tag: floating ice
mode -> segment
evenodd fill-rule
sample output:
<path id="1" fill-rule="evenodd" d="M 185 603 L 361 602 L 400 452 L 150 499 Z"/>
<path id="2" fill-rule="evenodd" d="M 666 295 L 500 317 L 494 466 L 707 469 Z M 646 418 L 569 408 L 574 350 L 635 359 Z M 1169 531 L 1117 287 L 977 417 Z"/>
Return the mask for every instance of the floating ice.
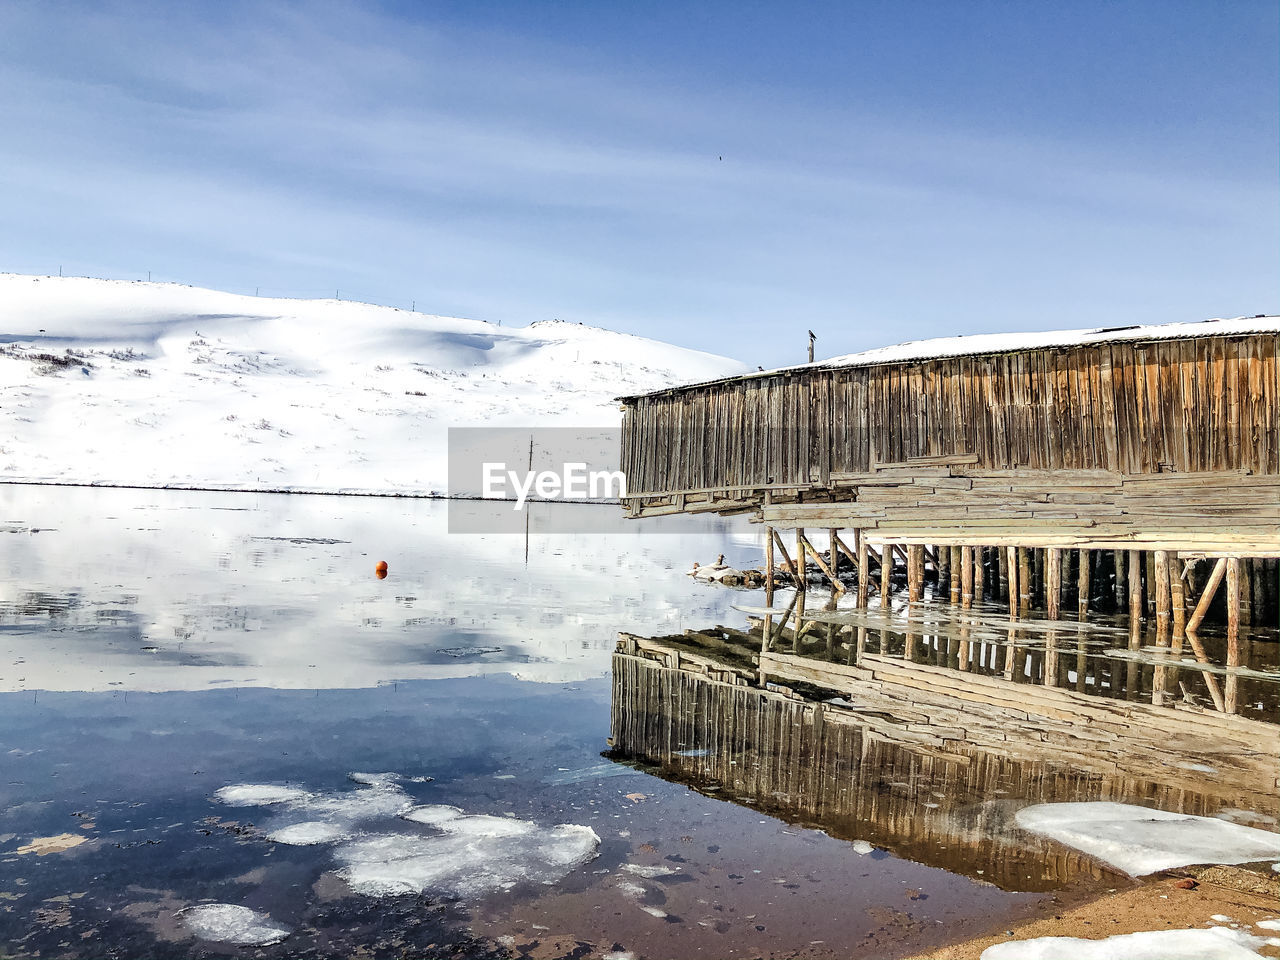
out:
<path id="1" fill-rule="evenodd" d="M 608 778 L 620 776 L 640 775 L 640 771 L 622 764 L 610 763 L 603 763 L 575 770 L 562 771 L 544 778 L 542 782 L 549 785 L 566 785 L 584 781 Z"/>
<path id="2" fill-rule="evenodd" d="M 649 879 L 654 879 L 659 877 L 672 875 L 678 872 L 674 869 L 661 866 L 653 866 L 630 863 L 622 865 L 621 869 L 626 872 Z"/>
<path id="3" fill-rule="evenodd" d="M 1280 931 L 1280 920 L 1274 919 L 1265 919 L 1255 923 L 1254 926 L 1269 931 Z"/>
<path id="4" fill-rule="evenodd" d="M 267 839 L 277 842 L 293 845 L 311 845 L 329 843 L 344 839 L 351 835 L 349 831 L 337 823 L 320 821 L 305 821 L 280 828 L 267 834 Z"/>
<path id="5" fill-rule="evenodd" d="M 426 805 L 415 807 L 401 815 L 404 819 L 423 824 L 436 825 L 465 815 L 464 811 L 457 807 L 444 805 Z"/>
<path id="6" fill-rule="evenodd" d="M 1222 928 L 1142 932 L 1094 940 L 1066 937 L 1048 937 L 995 944 L 982 952 L 981 960 L 1123 960 L 1258 960 L 1262 956 L 1253 948 L 1264 945 L 1265 940 L 1243 932 Z"/>
<path id="7" fill-rule="evenodd" d="M 1095 802 L 1038 804 L 1020 809 L 1014 817 L 1019 827 L 1051 838 L 1082 851 L 1136 877 L 1165 869 L 1199 863 L 1230 864 L 1280 856 L 1280 834 L 1206 817 L 1170 813 L 1140 806 L 1099 801 Z"/>
<path id="8" fill-rule="evenodd" d="M 290 929 L 273 921 L 266 915 L 239 905 L 220 903 L 195 905 L 180 912 L 184 923 L 197 937 L 205 940 L 242 945 L 264 946 L 280 942 L 290 934 Z"/>
<path id="9" fill-rule="evenodd" d="M 347 774 L 349 780 L 363 785 L 387 787 L 392 786 L 403 779 L 401 775 L 393 772 L 373 773 L 351 772 Z"/>
<path id="10" fill-rule="evenodd" d="M 590 827 L 569 824 L 545 828 L 531 822 L 497 817 L 456 816 L 435 823 L 442 835 L 426 837 L 401 834 L 376 835 L 342 844 L 335 849 L 335 858 L 345 866 L 338 872 L 355 892 L 370 896 L 389 896 L 426 892 L 458 899 L 474 898 L 511 887 L 520 882 L 555 883 L 596 854 L 600 839 Z"/>
<path id="11" fill-rule="evenodd" d="M 310 794 L 298 788 L 267 784 L 240 784 L 226 786 L 216 791 L 215 795 L 221 802 L 234 806 L 247 806 L 268 805 L 305 799 Z"/>
<path id="12" fill-rule="evenodd" d="M 857 840 L 850 843 L 854 852 L 860 855 L 866 855 L 874 852 L 875 848 L 872 844 L 864 840 Z"/>

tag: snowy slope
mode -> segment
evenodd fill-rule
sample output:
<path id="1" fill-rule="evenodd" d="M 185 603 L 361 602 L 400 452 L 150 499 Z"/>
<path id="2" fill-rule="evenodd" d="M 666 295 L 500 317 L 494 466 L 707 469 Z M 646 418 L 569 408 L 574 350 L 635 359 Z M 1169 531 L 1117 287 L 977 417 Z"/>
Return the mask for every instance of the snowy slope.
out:
<path id="1" fill-rule="evenodd" d="M 446 485 L 445 442 L 447 426 L 617 426 L 620 416 L 614 396 L 745 372 L 737 361 L 586 326 L 552 321 L 516 328 L 343 301 L 309 301 L 256 298 L 170 284 L 0 274 L 0 479 L 138 485 L 399 493 L 443 493 Z"/>

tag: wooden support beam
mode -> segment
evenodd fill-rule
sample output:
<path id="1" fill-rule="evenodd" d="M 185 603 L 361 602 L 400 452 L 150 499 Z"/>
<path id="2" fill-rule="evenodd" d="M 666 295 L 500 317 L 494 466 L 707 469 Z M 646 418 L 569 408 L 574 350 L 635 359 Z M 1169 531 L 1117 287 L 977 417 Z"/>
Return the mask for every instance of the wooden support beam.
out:
<path id="1" fill-rule="evenodd" d="M 984 601 L 986 575 L 985 554 L 985 546 L 972 547 L 974 572 L 972 584 L 973 603 L 980 604 Z"/>
<path id="2" fill-rule="evenodd" d="M 924 568 L 925 547 L 921 544 L 912 544 L 908 549 L 908 602 L 913 603 L 920 601 L 922 595 Z"/>
<path id="3" fill-rule="evenodd" d="M 829 542 L 829 564 L 832 574 L 834 582 L 839 582 L 839 545 L 837 541 L 837 530 L 834 528 L 828 528 Z"/>
<path id="4" fill-rule="evenodd" d="M 1124 605 L 1124 600 L 1127 594 L 1126 563 L 1127 552 L 1122 550 L 1113 550 L 1113 560 L 1115 573 L 1114 588 L 1114 604 L 1117 611 L 1121 610 Z"/>
<path id="5" fill-rule="evenodd" d="M 1227 664 L 1230 669 L 1240 666 L 1240 640 L 1239 635 L 1240 623 L 1241 587 L 1241 560 L 1237 557 L 1229 557 L 1226 574 L 1227 592 Z M 1225 711 L 1230 714 L 1237 712 L 1238 675 L 1233 671 L 1228 673 L 1224 686 Z"/>
<path id="6" fill-rule="evenodd" d="M 765 547 L 766 561 L 765 594 L 766 607 L 772 609 L 775 591 L 774 560 L 774 539 L 776 535 L 772 527 L 766 527 Z M 763 620 L 762 635 L 762 653 L 767 653 L 772 631 L 772 615 L 766 615 Z M 764 674 L 762 669 L 761 676 L 761 684 L 765 682 Z"/>
<path id="7" fill-rule="evenodd" d="M 797 568 L 796 564 L 792 561 L 791 557 L 783 540 L 777 529 L 778 528 L 770 528 L 777 546 L 782 554 L 786 568 L 791 572 L 796 581 L 797 589 L 802 590 L 804 581 L 803 570 Z"/>
<path id="8" fill-rule="evenodd" d="M 1143 618 L 1143 595 L 1141 571 L 1141 552 L 1136 550 L 1130 550 L 1128 560 L 1129 582 L 1129 613 L 1131 623 L 1140 623 Z"/>
<path id="9" fill-rule="evenodd" d="M 1048 548 L 1045 563 L 1046 582 L 1045 587 L 1047 615 L 1050 620 L 1059 620 L 1061 615 L 1062 571 L 1062 551 L 1058 548 Z"/>
<path id="10" fill-rule="evenodd" d="M 1093 558 L 1090 550 L 1082 548 L 1079 552 L 1079 562 L 1077 591 L 1078 595 L 1077 602 L 1078 619 L 1083 622 L 1087 617 L 1091 588 L 1091 567 Z"/>
<path id="11" fill-rule="evenodd" d="M 864 610 L 868 607 L 870 583 L 870 567 L 868 561 L 868 547 L 865 536 L 861 535 L 860 531 L 855 531 L 855 541 L 857 545 L 857 574 L 858 578 L 857 593 L 857 607 Z M 865 629 L 859 636 L 865 639 Z"/>
<path id="12" fill-rule="evenodd" d="M 1167 551 L 1154 551 L 1154 593 L 1157 628 L 1157 637 L 1165 636 L 1170 625 L 1171 615 L 1171 590 L 1169 560 L 1169 555 Z"/>
<path id="13" fill-rule="evenodd" d="M 963 570 L 964 561 L 963 556 L 963 548 L 959 546 L 951 546 L 949 550 L 950 603 L 954 606 L 961 602 L 962 592 Z"/>
<path id="14" fill-rule="evenodd" d="M 881 555 L 882 559 L 880 588 L 881 606 L 882 611 L 888 612 L 891 608 L 890 600 L 891 586 L 891 575 L 893 563 L 893 552 L 890 545 L 885 545 L 882 549 Z"/>
<path id="15" fill-rule="evenodd" d="M 836 594 L 843 594 L 846 589 L 837 577 L 835 571 L 829 566 L 820 553 L 811 543 L 801 529 L 797 531 L 797 548 L 802 557 L 806 553 L 811 557 L 822 572 L 829 579 Z"/>
<path id="16" fill-rule="evenodd" d="M 1213 570 L 1191 617 L 1186 626 L 1187 635 L 1195 634 L 1208 611 L 1214 596 L 1227 571 L 1228 563 L 1227 558 L 1219 558 Z"/>
<path id="17" fill-rule="evenodd" d="M 961 548 L 960 566 L 961 570 L 961 598 L 962 608 L 967 609 L 972 606 L 974 597 L 974 547 L 966 546 Z M 967 647 L 967 642 L 962 644 L 962 647 Z"/>
<path id="18" fill-rule="evenodd" d="M 1004 567 L 1007 578 L 1007 594 L 1011 620 L 1018 617 L 1019 569 L 1017 561 L 1017 547 L 1007 547 Z"/>
<path id="19" fill-rule="evenodd" d="M 1028 549 L 1023 547 L 1016 547 L 1017 562 L 1018 598 L 1019 607 L 1024 609 L 1030 606 L 1032 595 L 1032 568 L 1031 557 Z"/>
<path id="20" fill-rule="evenodd" d="M 1182 643 L 1186 628 L 1186 596 L 1184 583 L 1185 573 L 1185 565 L 1183 561 L 1175 559 L 1170 574 L 1170 600 L 1173 632 L 1172 645 L 1175 655 L 1181 650 Z"/>

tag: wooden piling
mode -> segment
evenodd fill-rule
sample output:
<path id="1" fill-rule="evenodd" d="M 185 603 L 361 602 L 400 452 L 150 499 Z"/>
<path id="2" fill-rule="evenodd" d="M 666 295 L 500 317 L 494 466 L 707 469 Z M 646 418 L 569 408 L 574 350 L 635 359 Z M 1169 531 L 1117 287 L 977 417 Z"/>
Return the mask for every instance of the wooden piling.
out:
<path id="1" fill-rule="evenodd" d="M 1062 563 L 1061 550 L 1057 548 L 1048 548 L 1045 563 L 1046 582 L 1045 587 L 1047 615 L 1050 620 L 1060 620 L 1061 609 L 1062 575 Z"/>
<path id="2" fill-rule="evenodd" d="M 774 531 L 772 527 L 766 527 L 765 544 L 765 567 L 765 603 L 767 608 L 772 609 L 775 591 L 774 559 Z M 762 653 L 768 652 L 768 645 L 772 630 L 772 615 L 766 615 L 763 620 L 762 635 Z M 762 671 L 761 683 L 766 682 Z"/>
<path id="3" fill-rule="evenodd" d="M 1087 549 L 1080 549 L 1079 554 L 1079 560 L 1077 594 L 1077 603 L 1078 619 L 1082 621 L 1086 620 L 1089 606 L 1091 586 L 1091 577 L 1092 553 Z"/>
<path id="4" fill-rule="evenodd" d="M 1154 551 L 1154 597 L 1158 637 L 1164 635 L 1170 624 L 1170 601 L 1171 589 L 1168 551 Z"/>
<path id="5" fill-rule="evenodd" d="M 974 552 L 975 548 L 967 546 L 962 548 L 960 561 L 961 571 L 961 600 L 963 609 L 967 609 L 972 606 L 974 595 Z"/>
<path id="6" fill-rule="evenodd" d="M 881 587 L 880 591 L 881 603 L 881 609 L 887 613 L 891 608 L 890 598 L 891 590 L 891 575 L 893 564 L 893 552 L 887 543 L 881 546 Z"/>
<path id="7" fill-rule="evenodd" d="M 1022 547 L 1015 548 L 1018 569 L 1017 573 L 1018 587 L 1018 604 L 1021 611 L 1030 607 L 1033 591 L 1031 574 L 1032 566 L 1029 549 Z"/>
<path id="8" fill-rule="evenodd" d="M 1011 619 L 1016 619 L 1018 615 L 1019 576 L 1017 558 L 1017 548 L 1011 546 L 1006 548 L 1005 555 L 1004 572 L 1007 578 L 1007 595 L 1010 614 Z"/>
<path id="9" fill-rule="evenodd" d="M 1129 588 L 1129 613 L 1131 623 L 1141 623 L 1144 614 L 1141 569 L 1141 552 L 1136 550 L 1130 550 L 1128 556 Z"/>
<path id="10" fill-rule="evenodd" d="M 973 602 L 980 605 L 984 600 L 986 581 L 985 547 L 980 546 L 972 548 L 973 558 L 974 574 L 972 582 L 972 588 Z"/>
<path id="11" fill-rule="evenodd" d="M 870 582 L 870 570 L 868 562 L 868 547 L 864 531 L 855 530 L 855 541 L 857 552 L 857 574 L 858 578 L 856 606 L 864 610 L 868 607 Z"/>
<path id="12" fill-rule="evenodd" d="M 1229 556 L 1226 571 L 1227 594 L 1227 664 L 1230 669 L 1240 666 L 1240 615 L 1241 593 L 1240 558 Z M 1232 714 L 1237 711 L 1238 675 L 1233 671 L 1229 671 L 1224 684 L 1225 712 Z"/>

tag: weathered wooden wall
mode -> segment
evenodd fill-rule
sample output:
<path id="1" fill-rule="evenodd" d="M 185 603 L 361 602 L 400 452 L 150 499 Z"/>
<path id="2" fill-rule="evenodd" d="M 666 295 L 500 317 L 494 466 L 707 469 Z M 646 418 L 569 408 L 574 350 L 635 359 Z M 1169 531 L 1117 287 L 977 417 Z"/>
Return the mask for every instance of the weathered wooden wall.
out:
<path id="1" fill-rule="evenodd" d="M 1040 543 L 1057 530 L 1056 544 L 1125 544 L 1138 529 L 1172 528 L 1223 525 L 1228 529 L 1188 543 L 1188 549 L 1236 548 L 1266 554 L 1280 553 L 1280 374 L 1275 333 L 1123 342 L 856 367 L 806 369 L 672 390 L 628 399 L 624 412 L 622 462 L 630 486 L 626 506 L 633 515 L 765 508 L 762 519 L 779 526 L 901 527 L 884 535 L 900 541 L 948 543 L 947 527 L 1005 526 L 1011 542 Z M 814 502 L 865 503 L 847 516 L 831 510 L 822 518 L 770 506 Z M 1031 540 L 1016 540 L 1023 527 L 1033 529 Z"/>
<path id="2" fill-rule="evenodd" d="M 971 458 L 976 469 L 1100 470 L 1122 474 L 1245 470 L 1258 474 L 1280 474 L 1280 403 L 1276 334 L 1119 343 L 859 367 L 800 370 L 658 393 L 629 399 L 624 418 L 623 462 L 633 495 L 823 484 L 834 474 L 866 474 L 882 466 L 926 458 Z"/>

